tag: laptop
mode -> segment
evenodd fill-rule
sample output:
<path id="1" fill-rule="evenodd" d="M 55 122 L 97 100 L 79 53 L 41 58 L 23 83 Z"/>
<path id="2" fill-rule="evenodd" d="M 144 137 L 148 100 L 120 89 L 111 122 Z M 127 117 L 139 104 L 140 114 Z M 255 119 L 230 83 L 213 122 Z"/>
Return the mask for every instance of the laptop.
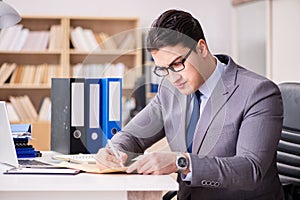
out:
<path id="1" fill-rule="evenodd" d="M 5 101 L 0 101 L 0 163 L 2 163 L 11 166 L 15 168 L 49 168 L 56 167 L 51 163 L 37 158 L 23 159 L 25 158 L 19 159 L 17 158 L 17 154 L 16 152 L 10 125 L 7 112 L 6 103 Z"/>

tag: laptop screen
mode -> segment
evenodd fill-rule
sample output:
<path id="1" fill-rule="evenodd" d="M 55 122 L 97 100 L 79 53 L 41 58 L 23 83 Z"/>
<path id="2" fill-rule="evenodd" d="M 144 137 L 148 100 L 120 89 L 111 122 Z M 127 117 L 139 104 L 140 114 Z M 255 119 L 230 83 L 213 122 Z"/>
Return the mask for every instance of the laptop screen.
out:
<path id="1" fill-rule="evenodd" d="M 11 130 L 10 124 L 8 118 L 7 110 L 5 101 L 0 101 L 0 163 L 2 163 L 10 165 L 16 167 L 18 167 L 18 162 L 12 135 Z"/>

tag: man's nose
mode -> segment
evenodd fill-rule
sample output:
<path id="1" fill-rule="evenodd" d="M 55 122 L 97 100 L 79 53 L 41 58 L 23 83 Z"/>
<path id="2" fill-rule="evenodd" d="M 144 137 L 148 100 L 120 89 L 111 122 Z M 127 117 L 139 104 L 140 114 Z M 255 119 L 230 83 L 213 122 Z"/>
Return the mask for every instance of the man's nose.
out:
<path id="1" fill-rule="evenodd" d="M 181 78 L 181 74 L 177 72 L 172 72 L 174 71 L 169 70 L 169 73 L 168 77 L 172 83 L 173 83 L 180 79 Z"/>

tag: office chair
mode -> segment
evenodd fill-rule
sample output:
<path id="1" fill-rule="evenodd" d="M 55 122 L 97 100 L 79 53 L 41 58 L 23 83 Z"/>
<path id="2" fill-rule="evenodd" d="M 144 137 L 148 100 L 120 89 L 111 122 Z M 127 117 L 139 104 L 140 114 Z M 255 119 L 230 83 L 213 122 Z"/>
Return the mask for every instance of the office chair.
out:
<path id="1" fill-rule="evenodd" d="M 135 107 L 129 111 L 129 115 L 127 119 L 125 119 L 125 124 L 126 124 L 136 115 L 146 106 L 146 89 L 145 76 L 142 76 L 136 79 L 138 80 L 135 81 L 134 90 L 132 96 L 134 99 L 135 103 Z"/>
<path id="2" fill-rule="evenodd" d="M 169 192 L 165 193 L 162 199 L 165 200 L 171 200 L 177 195 L 177 191 L 167 191 Z"/>
<path id="3" fill-rule="evenodd" d="M 146 106 L 146 85 L 145 76 L 142 76 L 136 79 L 135 84 L 133 96 L 135 100 L 135 104 L 136 106 L 132 111 L 131 109 L 130 115 L 132 118 Z"/>
<path id="4" fill-rule="evenodd" d="M 300 83 L 291 83 L 282 83 L 278 85 L 282 95 L 284 113 L 283 128 L 280 140 L 278 145 L 277 152 L 277 165 L 280 179 L 284 189 L 285 195 L 286 200 L 300 199 Z"/>

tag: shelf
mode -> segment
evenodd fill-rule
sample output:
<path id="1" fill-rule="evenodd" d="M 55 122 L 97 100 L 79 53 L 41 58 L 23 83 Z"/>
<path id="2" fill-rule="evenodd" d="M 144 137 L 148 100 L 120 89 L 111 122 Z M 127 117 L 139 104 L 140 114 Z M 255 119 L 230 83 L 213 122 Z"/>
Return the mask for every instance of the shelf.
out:
<path id="1" fill-rule="evenodd" d="M 134 17 L 127 17 L 123 18 L 113 17 L 81 17 L 71 16 L 67 17 L 55 16 L 22 16 L 22 21 L 17 25 L 22 25 L 20 31 L 28 30 L 29 34 L 33 32 L 49 32 L 49 38 L 56 42 L 49 51 L 49 43 L 48 46 L 39 50 L 33 50 L 37 48 L 24 48 L 19 49 L 6 41 L 6 45 L 0 45 L 0 66 L 4 63 L 10 64 L 15 63 L 22 73 L 27 72 L 28 66 L 36 68 L 25 76 L 35 74 L 31 80 L 39 80 L 37 84 L 32 81 L 22 81 L 19 79 L 12 79 L 12 83 L 8 83 L 11 79 L 7 79 L 6 83 L 0 86 L 0 100 L 9 101 L 9 96 L 29 96 L 35 109 L 38 111 L 45 97 L 51 97 L 51 86 L 49 81 L 51 77 L 73 77 L 73 66 L 79 64 L 93 64 L 106 65 L 108 62 L 114 65 L 118 63 L 123 63 L 126 67 L 124 74 L 122 93 L 124 97 L 129 98 L 133 96 L 134 80 L 142 74 L 141 65 L 142 67 L 142 40 L 141 33 L 138 31 L 139 27 L 139 19 Z M 94 34 L 100 34 L 104 33 L 115 42 L 116 48 L 104 48 L 105 42 L 97 44 L 103 47 L 99 52 L 93 49 L 86 51 L 75 49 L 71 40 L 71 31 L 79 25 L 83 29 L 88 29 Z M 40 134 L 40 132 L 45 132 L 48 138 L 50 133 L 50 122 L 34 121 L 28 121 L 34 125 L 33 135 Z M 42 82 L 36 77 L 38 68 L 41 68 L 42 74 L 52 74 L 47 76 L 45 75 L 37 77 L 44 77 Z M 12 36 L 8 38 L 17 38 L 17 32 L 11 30 Z M 35 44 L 40 41 L 37 39 L 32 41 Z M 53 29 L 57 30 L 53 36 Z M 132 45 L 125 45 L 127 40 L 127 44 L 134 44 Z M 45 149 L 50 147 L 46 145 Z M 37 129 L 36 127 L 42 127 Z"/>
<path id="2" fill-rule="evenodd" d="M 126 66 L 130 66 L 130 68 L 131 68 L 135 66 L 134 55 L 123 55 L 121 56 L 116 54 L 112 55 L 108 55 L 90 54 L 72 54 L 70 57 L 70 64 L 73 65 L 80 63 L 87 64 L 93 64 L 98 63 L 100 64 L 111 63 L 115 64 L 120 62 L 125 64 Z"/>
<path id="3" fill-rule="evenodd" d="M 9 97 L 12 96 L 19 96 L 28 95 L 33 104 L 35 109 L 37 110 L 40 108 L 42 101 L 45 97 L 50 97 L 51 92 L 50 88 L 45 88 L 41 87 L 39 88 L 37 87 L 33 88 L 29 88 L 21 87 L 23 88 L 15 87 L 11 87 L 13 88 L 7 87 L 0 87 L 1 101 L 9 101 Z"/>
<path id="4" fill-rule="evenodd" d="M 10 52 L 12 53 L 4 52 L 5 53 L 0 52 L 0 61 L 1 63 L 6 62 L 11 63 L 15 63 L 19 65 L 37 65 L 45 63 L 52 64 L 60 64 L 61 59 L 61 55 L 60 53 L 46 52 Z"/>
<path id="5" fill-rule="evenodd" d="M 23 16 L 21 22 L 17 25 L 22 25 L 21 30 L 27 29 L 31 32 L 50 32 L 54 26 L 60 26 L 59 38 L 61 38 L 61 48 L 54 50 L 18 50 L 0 50 L 0 63 L 15 63 L 19 66 L 28 65 L 34 65 L 36 66 L 44 64 L 49 65 L 56 65 L 60 67 L 59 71 L 60 77 L 72 77 L 72 66 L 80 63 L 87 64 L 105 64 L 109 63 L 116 64 L 121 62 L 125 64 L 127 68 L 126 71 L 130 70 L 136 67 L 140 67 L 142 62 L 141 41 L 141 35 L 138 30 L 139 26 L 139 19 L 134 17 L 127 17 L 123 18 L 113 17 L 80 17 L 72 16 L 68 17 L 52 16 Z M 127 36 L 131 35 L 135 46 L 134 49 L 101 49 L 101 51 L 83 51 L 73 48 L 71 44 L 71 32 L 73 28 L 78 26 L 91 30 L 94 34 L 105 33 L 117 43 L 122 43 Z M 12 85 L 3 85 L 0 89 L 5 89 L 9 88 L 22 90 L 23 88 L 37 90 L 40 86 L 20 84 Z M 41 89 L 50 89 L 49 86 L 40 85 Z M 137 76 L 141 76 L 141 70 L 138 70 Z"/>
<path id="6" fill-rule="evenodd" d="M 95 55 L 99 56 L 116 55 L 129 55 L 136 56 L 138 52 L 134 50 L 104 50 L 88 52 L 80 51 L 72 49 L 70 51 L 71 56 L 72 55 Z"/>
<path id="7" fill-rule="evenodd" d="M 47 90 L 51 89 L 51 86 L 46 84 L 44 85 L 38 84 L 40 85 L 28 84 L 5 84 L 1 86 L 0 85 L 0 89 L 5 89 L 20 90 L 25 89 L 42 90 Z"/>
<path id="8" fill-rule="evenodd" d="M 39 54 L 43 55 L 43 54 L 48 55 L 55 54 L 53 55 L 57 54 L 61 54 L 61 51 L 56 51 L 52 50 L 52 51 L 47 50 L 43 51 L 27 51 L 29 50 L 25 51 L 26 50 L 19 51 L 9 50 L 11 51 L 6 50 L 8 51 L 0 51 L 0 54 L 8 54 L 13 55 L 15 54 L 16 56 L 23 55 L 29 54 L 27 55 L 34 54 Z"/>

